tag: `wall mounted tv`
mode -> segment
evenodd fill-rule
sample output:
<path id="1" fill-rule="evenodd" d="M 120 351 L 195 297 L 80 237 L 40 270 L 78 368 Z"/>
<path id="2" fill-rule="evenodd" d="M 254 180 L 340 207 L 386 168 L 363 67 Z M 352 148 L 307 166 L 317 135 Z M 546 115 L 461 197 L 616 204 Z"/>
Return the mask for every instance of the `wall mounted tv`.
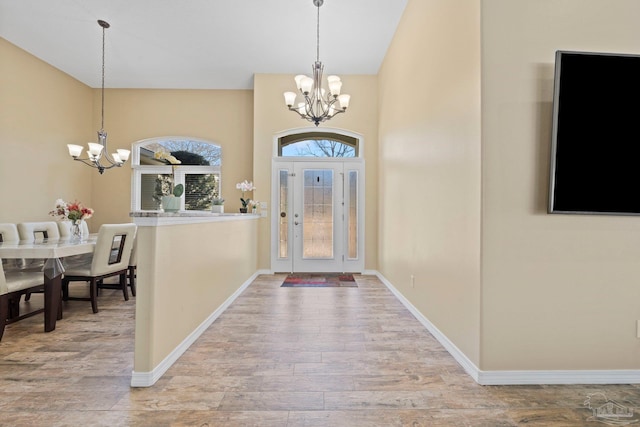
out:
<path id="1" fill-rule="evenodd" d="M 555 66 L 550 177 L 549 213 L 629 215 L 640 215 L 640 55 L 565 51 L 556 51 Z"/>

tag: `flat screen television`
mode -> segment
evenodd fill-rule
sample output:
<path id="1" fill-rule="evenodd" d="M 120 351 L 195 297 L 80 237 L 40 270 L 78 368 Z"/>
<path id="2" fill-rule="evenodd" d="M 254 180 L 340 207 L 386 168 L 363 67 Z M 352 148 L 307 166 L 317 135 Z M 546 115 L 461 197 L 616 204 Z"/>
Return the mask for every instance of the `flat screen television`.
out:
<path id="1" fill-rule="evenodd" d="M 555 64 L 550 174 L 549 213 L 581 214 L 640 215 L 640 55 L 566 51 L 556 51 Z"/>

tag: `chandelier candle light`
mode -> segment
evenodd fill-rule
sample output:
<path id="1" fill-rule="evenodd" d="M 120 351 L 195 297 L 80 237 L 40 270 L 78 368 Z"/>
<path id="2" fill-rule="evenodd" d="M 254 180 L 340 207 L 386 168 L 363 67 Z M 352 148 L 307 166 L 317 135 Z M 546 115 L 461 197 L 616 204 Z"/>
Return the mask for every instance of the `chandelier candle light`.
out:
<path id="1" fill-rule="evenodd" d="M 327 81 L 329 88 L 328 94 L 322 86 L 323 65 L 319 59 L 319 25 L 320 8 L 323 4 L 324 0 L 313 0 L 313 4 L 317 7 L 317 52 L 316 61 L 312 67 L 312 78 L 305 75 L 296 75 L 295 80 L 298 90 L 302 95 L 305 101 L 296 103 L 297 94 L 294 92 L 284 92 L 285 103 L 290 111 L 298 113 L 300 117 L 313 123 L 317 126 L 322 122 L 329 120 L 337 114 L 345 112 L 349 105 L 350 99 L 350 95 L 340 93 L 342 84 L 341 79 L 337 76 L 333 75 L 327 76 Z M 339 107 L 334 104 L 339 103 Z"/>
<path id="2" fill-rule="evenodd" d="M 101 128 L 98 132 L 98 143 L 88 142 L 89 148 L 87 154 L 88 158 L 81 158 L 83 147 L 79 145 L 67 144 L 69 153 L 74 159 L 92 167 L 97 168 L 101 175 L 104 170 L 122 166 L 129 159 L 130 151 L 125 149 L 117 149 L 115 153 L 109 154 L 107 150 L 107 134 L 104 130 L 104 103 L 105 69 L 105 29 L 110 27 L 110 24 L 102 20 L 97 20 L 98 24 L 102 27 L 102 87 L 101 95 L 102 97 Z M 101 159 L 106 160 L 105 164 L 101 163 Z"/>

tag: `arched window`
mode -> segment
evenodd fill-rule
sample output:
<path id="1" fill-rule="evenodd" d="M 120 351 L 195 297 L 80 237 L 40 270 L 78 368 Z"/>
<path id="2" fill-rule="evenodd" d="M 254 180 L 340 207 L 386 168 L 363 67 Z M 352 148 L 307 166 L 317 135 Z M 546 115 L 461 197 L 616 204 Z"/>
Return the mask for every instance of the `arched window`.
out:
<path id="1" fill-rule="evenodd" d="M 133 148 L 132 165 L 134 172 L 132 179 L 132 210 L 137 211 L 143 210 L 156 211 L 161 209 L 160 201 L 162 195 L 168 195 L 174 185 L 184 184 L 184 195 L 182 199 L 181 210 L 211 210 L 212 198 L 220 197 L 220 188 L 221 147 L 213 142 L 189 137 L 160 137 L 148 139 L 135 143 Z"/>
<path id="2" fill-rule="evenodd" d="M 283 157 L 338 157 L 342 158 L 347 157 L 358 157 L 359 151 L 358 138 L 336 133 L 310 132 L 305 133 L 293 134 L 281 137 L 278 141 L 278 156 Z"/>

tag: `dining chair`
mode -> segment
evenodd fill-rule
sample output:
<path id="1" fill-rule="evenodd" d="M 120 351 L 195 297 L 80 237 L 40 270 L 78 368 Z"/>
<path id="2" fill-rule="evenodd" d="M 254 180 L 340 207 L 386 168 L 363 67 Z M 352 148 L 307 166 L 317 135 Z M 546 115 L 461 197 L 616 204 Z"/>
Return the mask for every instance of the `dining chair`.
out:
<path id="1" fill-rule="evenodd" d="M 0 223 L 0 242 L 16 242 L 20 240 L 18 231 L 17 226 L 13 223 Z M 2 262 L 4 269 L 9 269 L 18 268 L 22 264 L 22 260 L 10 259 L 3 259 Z"/>
<path id="2" fill-rule="evenodd" d="M 58 227 L 55 221 L 43 221 L 39 222 L 24 222 L 16 224 L 20 240 L 35 242 L 44 239 L 56 239 L 60 238 L 60 235 Z M 21 270 L 35 270 L 40 271 L 44 266 L 46 259 L 26 259 L 22 261 Z M 32 293 L 36 292 L 25 292 L 25 301 L 29 301 Z M 43 292 L 42 288 L 37 292 Z"/>
<path id="3" fill-rule="evenodd" d="M 40 240 L 44 238 L 48 238 L 55 239 L 60 238 L 59 228 L 55 221 L 46 221 L 42 222 L 26 222 L 18 223 L 17 227 L 20 239 L 21 240 L 33 241 Z"/>
<path id="4" fill-rule="evenodd" d="M 119 289 L 122 289 L 125 301 L 129 299 L 127 287 L 127 273 L 137 225 L 130 223 L 123 224 L 103 224 L 99 229 L 94 252 L 89 263 L 77 266 L 70 266 L 63 275 L 62 284 L 63 301 L 78 300 L 91 301 L 93 313 L 98 313 L 97 299 L 98 283 L 109 277 L 119 276 Z M 69 282 L 89 282 L 89 297 L 69 297 Z"/>
<path id="5" fill-rule="evenodd" d="M 10 323 L 44 312 L 44 308 L 35 310 L 23 315 L 19 315 L 19 302 L 22 295 L 42 288 L 43 284 L 43 277 L 42 272 L 34 271 L 20 271 L 18 270 L 5 272 L 0 261 L 0 341 L 4 333 L 5 326 Z"/>
<path id="6" fill-rule="evenodd" d="M 0 223 L 0 242 L 6 242 L 13 241 L 11 242 L 19 241 L 20 239 L 17 227 L 14 223 Z"/>
<path id="7" fill-rule="evenodd" d="M 16 224 L 20 240 L 33 242 L 42 240 L 47 238 L 56 239 L 60 238 L 59 230 L 55 221 L 46 221 L 42 222 L 24 222 Z M 41 269 L 46 261 L 45 259 L 29 259 L 23 261 L 22 269 Z"/>
<path id="8" fill-rule="evenodd" d="M 133 244 L 129 262 L 127 277 L 128 281 L 128 285 L 131 291 L 132 296 L 136 297 L 136 285 L 137 263 L 137 233 Z M 120 289 L 119 283 L 106 283 L 103 281 L 98 281 L 98 289 Z"/>
<path id="9" fill-rule="evenodd" d="M 24 293 L 26 302 L 30 300 L 31 293 L 36 292 L 40 293 L 44 291 L 44 286 L 41 269 L 44 264 L 44 260 L 37 260 L 35 263 L 33 260 L 21 259 L 4 259 L 2 263 L 5 271 L 10 272 L 15 270 L 22 271 L 34 271 L 39 273 L 41 278 L 40 286 Z M 0 226 L 0 241 L 7 242 L 16 242 L 21 240 L 18 228 L 14 223 L 2 223 Z M 19 305 L 20 295 L 17 299 L 11 306 L 12 307 L 10 315 L 15 316 L 19 315 Z"/>

